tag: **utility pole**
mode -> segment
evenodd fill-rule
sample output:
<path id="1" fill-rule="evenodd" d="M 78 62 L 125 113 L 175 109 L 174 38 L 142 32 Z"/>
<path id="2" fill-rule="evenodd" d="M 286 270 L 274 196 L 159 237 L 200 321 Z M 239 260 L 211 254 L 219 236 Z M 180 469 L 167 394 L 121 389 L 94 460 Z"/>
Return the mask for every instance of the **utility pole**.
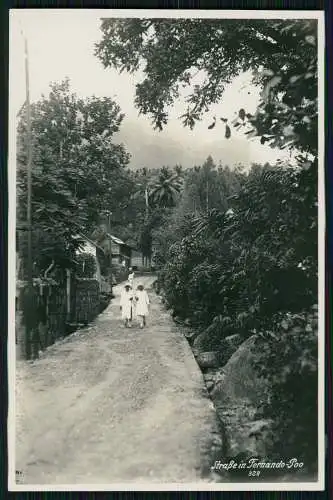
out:
<path id="1" fill-rule="evenodd" d="M 149 211 L 149 199 L 148 192 L 148 188 L 146 185 L 145 190 L 145 196 L 146 212 L 146 221 L 148 221 Z"/>
<path id="2" fill-rule="evenodd" d="M 110 280 L 111 294 L 113 285 L 112 280 L 112 249 L 111 230 L 111 218 L 112 212 L 107 210 L 104 210 L 101 214 L 107 218 L 107 229 L 109 236 L 109 266 Z"/>
<path id="3" fill-rule="evenodd" d="M 113 287 L 112 268 L 112 248 L 111 229 L 111 218 L 112 212 L 108 212 L 108 228 L 110 236 L 109 241 L 109 247 L 110 259 L 109 263 L 110 267 L 110 280 L 111 292 L 112 294 Z"/>
<path id="4" fill-rule="evenodd" d="M 29 87 L 29 72 L 28 49 L 28 45 L 26 37 L 24 37 L 25 47 L 25 62 L 26 84 L 26 94 L 27 128 L 27 151 L 28 155 L 27 162 L 27 248 L 27 268 L 28 290 L 26 332 L 26 355 L 29 360 L 32 354 L 31 349 L 32 340 L 33 324 L 32 325 L 33 306 L 32 302 L 33 296 L 33 287 L 32 264 L 32 147 L 31 124 L 30 94 Z"/>
<path id="5" fill-rule="evenodd" d="M 145 203 L 146 207 L 145 212 L 145 222 L 146 226 L 148 224 L 149 214 L 149 197 L 148 184 L 145 188 Z M 147 255 L 144 257 L 145 263 L 144 265 L 148 266 L 148 262 L 149 256 Z M 146 230 L 147 232 L 147 227 Z"/>

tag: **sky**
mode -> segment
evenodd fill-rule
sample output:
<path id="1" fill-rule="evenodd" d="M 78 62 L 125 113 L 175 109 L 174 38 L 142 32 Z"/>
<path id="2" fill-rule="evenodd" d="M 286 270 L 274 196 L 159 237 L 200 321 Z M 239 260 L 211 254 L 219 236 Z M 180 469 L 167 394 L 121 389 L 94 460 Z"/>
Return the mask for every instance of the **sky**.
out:
<path id="1" fill-rule="evenodd" d="M 21 32 L 27 37 L 29 52 L 30 98 L 32 102 L 38 100 L 42 94 L 48 95 L 50 82 L 61 82 L 65 77 L 69 77 L 72 91 L 81 97 L 96 96 L 111 96 L 119 104 L 125 117 L 117 138 L 119 142 L 123 142 L 131 154 L 131 166 L 136 169 L 145 166 L 150 168 L 179 163 L 186 167 L 202 163 L 210 153 L 216 163 L 233 165 L 239 163 L 245 164 L 271 162 L 281 157 L 281 153 L 259 143 L 257 139 L 252 142 L 232 129 L 232 139 L 225 139 L 222 123 L 211 131 L 207 128 L 215 114 L 231 118 L 242 107 L 248 112 L 254 112 L 259 98 L 259 89 L 250 84 L 250 74 L 244 74 L 234 80 L 226 89 L 222 100 L 192 131 L 183 127 L 178 117 L 185 111 L 183 101 L 177 102 L 171 113 L 169 123 L 162 132 L 154 131 L 148 116 L 139 116 L 134 104 L 135 86 L 140 79 L 136 75 L 120 74 L 114 69 L 104 69 L 101 63 L 94 54 L 94 44 L 101 40 L 100 21 L 100 11 L 84 9 L 80 10 L 60 9 L 12 9 L 10 17 L 10 37 L 9 98 L 11 116 L 16 116 L 25 99 L 24 40 Z"/>

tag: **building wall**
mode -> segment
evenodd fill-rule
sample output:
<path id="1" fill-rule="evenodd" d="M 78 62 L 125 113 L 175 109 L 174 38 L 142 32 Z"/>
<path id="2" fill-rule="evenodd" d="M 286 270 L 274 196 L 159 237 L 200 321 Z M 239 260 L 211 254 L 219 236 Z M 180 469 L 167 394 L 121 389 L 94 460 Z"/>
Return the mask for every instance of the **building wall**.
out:
<path id="1" fill-rule="evenodd" d="M 96 247 L 89 242 L 85 242 L 84 247 L 80 250 L 77 251 L 78 254 L 83 253 L 87 253 L 93 256 L 95 260 L 96 268 L 95 278 L 98 282 L 101 288 L 101 269 L 99 260 L 97 256 Z"/>

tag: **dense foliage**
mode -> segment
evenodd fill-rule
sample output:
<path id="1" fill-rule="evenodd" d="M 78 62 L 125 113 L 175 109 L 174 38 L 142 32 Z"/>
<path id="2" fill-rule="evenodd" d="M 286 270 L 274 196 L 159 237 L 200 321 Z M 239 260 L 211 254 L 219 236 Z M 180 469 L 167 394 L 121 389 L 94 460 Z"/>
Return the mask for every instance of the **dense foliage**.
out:
<path id="1" fill-rule="evenodd" d="M 128 185 L 126 202 L 120 209 L 115 211 L 112 217 L 112 225 L 117 235 L 141 251 L 146 265 L 151 264 L 153 240 L 153 233 L 161 224 L 164 218 L 176 204 L 179 200 L 183 185 L 183 172 L 181 166 L 176 166 L 173 168 L 164 166 L 151 170 L 144 168 L 136 171 L 128 172 Z"/>
<path id="2" fill-rule="evenodd" d="M 269 450 L 275 458 L 285 453 L 300 454 L 309 470 L 315 461 L 311 449 L 315 446 L 317 433 L 317 319 L 308 313 L 317 301 L 317 211 L 316 168 L 299 169 L 267 167 L 254 166 L 250 172 L 236 175 L 239 185 L 238 191 L 225 199 L 226 211 L 212 209 L 204 213 L 174 217 L 159 234 L 161 244 L 157 261 L 160 265 L 159 284 L 174 315 L 190 324 L 205 337 L 212 350 L 223 350 L 223 338 L 238 333 L 245 339 L 254 334 L 262 336 L 266 341 L 257 367 L 259 376 L 264 376 L 271 385 L 271 397 L 260 410 L 262 416 L 274 419 L 274 437 Z"/>
<path id="3" fill-rule="evenodd" d="M 269 381 L 271 387 L 269 399 L 263 402 L 258 413 L 272 419 L 270 457 L 279 460 L 282 455 L 291 456 L 297 456 L 298 460 L 304 463 L 306 469 L 315 471 L 317 458 L 316 450 L 318 423 L 317 407 L 318 401 L 318 373 L 317 369 L 318 355 L 318 316 L 317 305 L 310 310 L 306 309 L 296 314 L 278 314 L 272 319 L 269 334 L 265 343 L 261 344 L 260 356 L 257 362 L 258 373 Z M 279 415 L 278 420 L 275 415 Z"/>
<path id="4" fill-rule="evenodd" d="M 191 319 L 194 324 L 215 324 L 216 328 L 221 328 L 225 335 L 241 330 L 248 335 L 253 329 L 264 326 L 262 322 L 278 311 L 298 311 L 300 307 L 311 306 L 316 300 L 317 288 L 316 258 L 317 210 L 315 178 L 308 179 L 316 170 L 277 169 L 268 166 L 259 170 L 257 166 L 247 175 L 243 174 L 243 181 L 238 193 L 225 198 L 228 210 L 223 212 L 213 209 L 202 215 L 183 218 L 175 231 L 175 220 L 171 221 L 170 232 L 178 235 L 172 240 L 165 230 L 165 247 L 160 249 L 159 262 L 164 265 L 161 272 L 169 303 L 180 315 Z M 167 247 L 167 241 L 174 241 L 173 245 Z"/>
<path id="5" fill-rule="evenodd" d="M 267 447 L 272 459 L 288 453 L 303 460 L 308 470 L 316 466 L 313 451 L 317 435 L 317 321 L 310 309 L 317 301 L 317 183 L 315 166 L 307 170 L 254 165 L 249 173 L 235 171 L 231 176 L 227 168 L 216 170 L 216 177 L 228 186 L 222 212 L 219 196 L 211 197 L 213 209 L 205 210 L 205 204 L 197 214 L 184 211 L 181 203 L 156 236 L 160 244 L 156 260 L 160 266 L 159 284 L 174 315 L 190 324 L 205 336 L 207 345 L 213 350 L 223 349 L 223 338 L 238 333 L 245 339 L 255 333 L 265 339 L 257 367 L 259 376 L 264 376 L 271 385 L 270 398 L 260 409 L 260 415 L 273 420 L 272 437 Z M 193 187 L 185 179 L 184 199 Z M 194 169 L 187 174 L 190 180 L 195 174 L 200 178 L 200 169 Z"/>

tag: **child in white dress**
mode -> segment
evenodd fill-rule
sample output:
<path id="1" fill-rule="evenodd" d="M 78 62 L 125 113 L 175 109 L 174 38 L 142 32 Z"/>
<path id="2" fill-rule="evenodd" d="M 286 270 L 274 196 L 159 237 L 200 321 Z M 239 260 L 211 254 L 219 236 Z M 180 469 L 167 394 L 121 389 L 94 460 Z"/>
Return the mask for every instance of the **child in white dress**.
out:
<path id="1" fill-rule="evenodd" d="M 135 297 L 136 305 L 136 314 L 140 319 L 140 328 L 142 328 L 147 325 L 146 324 L 146 318 L 149 313 L 149 307 L 150 302 L 148 294 L 144 289 L 143 285 L 139 285 L 137 288 Z"/>

